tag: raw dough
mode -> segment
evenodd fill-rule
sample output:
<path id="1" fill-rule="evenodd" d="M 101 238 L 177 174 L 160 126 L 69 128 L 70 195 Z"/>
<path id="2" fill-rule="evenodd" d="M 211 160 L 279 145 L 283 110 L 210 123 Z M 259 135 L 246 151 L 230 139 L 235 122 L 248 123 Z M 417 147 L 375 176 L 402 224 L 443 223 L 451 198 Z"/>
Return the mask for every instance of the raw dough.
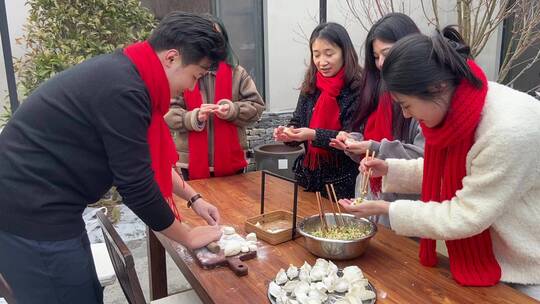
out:
<path id="1" fill-rule="evenodd" d="M 228 235 L 230 235 L 235 233 L 235 229 L 234 228 L 229 226 L 225 226 L 224 228 L 223 226 L 223 234 Z"/>
<path id="2" fill-rule="evenodd" d="M 240 252 L 242 248 L 242 244 L 239 242 L 230 241 L 225 247 L 224 250 L 224 255 L 227 256 L 233 256 L 239 253 L 241 253 Z"/>
<path id="3" fill-rule="evenodd" d="M 255 233 L 252 232 L 252 233 L 247 234 L 245 238 L 246 240 L 246 241 L 250 242 L 251 241 L 255 242 L 257 241 L 257 237 Z"/>

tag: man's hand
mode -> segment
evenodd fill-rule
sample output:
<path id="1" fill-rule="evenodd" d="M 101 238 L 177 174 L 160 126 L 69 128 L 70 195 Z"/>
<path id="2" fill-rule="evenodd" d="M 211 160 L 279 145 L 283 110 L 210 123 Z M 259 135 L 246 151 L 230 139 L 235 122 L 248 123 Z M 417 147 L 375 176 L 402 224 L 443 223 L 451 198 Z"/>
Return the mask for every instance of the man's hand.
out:
<path id="1" fill-rule="evenodd" d="M 219 225 L 209 226 L 203 226 L 191 227 L 185 223 L 181 222 L 175 219 L 172 224 L 168 227 L 160 232 L 169 238 L 183 245 L 192 250 L 208 245 L 210 242 L 219 240 L 222 234 L 221 228 Z"/>
<path id="2" fill-rule="evenodd" d="M 213 226 L 197 226 L 192 228 L 188 233 L 187 237 L 190 241 L 189 246 L 191 249 L 195 249 L 203 247 L 207 245 L 211 242 L 220 240 L 222 233 L 221 228 L 218 224 Z"/>
<path id="3" fill-rule="evenodd" d="M 208 224 L 213 226 L 219 224 L 220 218 L 219 212 L 217 208 L 203 199 L 199 198 L 192 204 L 192 208 L 196 214 L 197 214 L 205 220 Z"/>

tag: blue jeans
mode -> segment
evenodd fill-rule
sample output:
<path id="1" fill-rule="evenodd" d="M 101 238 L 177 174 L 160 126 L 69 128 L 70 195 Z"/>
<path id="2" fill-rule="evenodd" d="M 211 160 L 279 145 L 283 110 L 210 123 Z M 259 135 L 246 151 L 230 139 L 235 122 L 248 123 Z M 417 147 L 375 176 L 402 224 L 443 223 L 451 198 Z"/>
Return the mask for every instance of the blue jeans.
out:
<path id="1" fill-rule="evenodd" d="M 53 304 L 66 303 L 82 303 L 87 304 L 103 303 L 103 289 L 98 280 L 86 231 L 76 238 L 59 241 L 38 241 L 26 239 L 0 230 L 0 271 L 12 289 L 18 304 L 49 303 Z"/>

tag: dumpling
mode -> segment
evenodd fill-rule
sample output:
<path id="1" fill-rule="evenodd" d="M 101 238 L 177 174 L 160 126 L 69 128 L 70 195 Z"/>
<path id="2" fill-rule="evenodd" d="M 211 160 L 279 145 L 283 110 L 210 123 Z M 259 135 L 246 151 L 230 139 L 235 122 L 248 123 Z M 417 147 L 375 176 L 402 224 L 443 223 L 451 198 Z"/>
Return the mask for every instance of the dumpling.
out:
<path id="1" fill-rule="evenodd" d="M 307 283 L 311 282 L 310 271 L 311 267 L 309 270 L 306 268 L 302 267 L 299 272 L 299 274 L 298 276 L 300 281 L 309 282 Z"/>
<path id="2" fill-rule="evenodd" d="M 370 300 L 375 298 L 376 296 L 376 295 L 373 291 L 365 289 L 366 290 L 361 291 L 357 294 L 358 298 L 362 301 Z"/>
<path id="3" fill-rule="evenodd" d="M 252 232 L 252 233 L 247 234 L 245 238 L 247 240 L 245 241 L 252 242 L 257 242 L 257 238 L 255 233 Z"/>
<path id="4" fill-rule="evenodd" d="M 351 283 L 350 281 L 350 285 L 351 285 L 350 289 L 357 286 L 362 288 L 365 289 L 369 284 L 368 280 L 364 278 L 362 279 L 356 280 Z"/>
<path id="5" fill-rule="evenodd" d="M 322 282 L 317 282 L 315 283 L 311 283 L 310 288 L 312 290 L 314 289 L 319 291 L 325 294 L 326 294 L 327 290 L 326 285 Z"/>
<path id="6" fill-rule="evenodd" d="M 334 284 L 334 290 L 337 292 L 343 293 L 348 291 L 349 287 L 349 283 L 346 279 L 342 278 L 338 278 Z"/>
<path id="7" fill-rule="evenodd" d="M 343 272 L 344 276 L 347 275 L 356 275 L 360 277 L 358 278 L 362 278 L 364 277 L 362 272 L 360 268 L 358 266 L 354 265 L 352 266 L 348 266 L 343 269 Z"/>
<path id="8" fill-rule="evenodd" d="M 300 281 L 295 287 L 293 293 L 293 294 L 296 298 L 298 301 L 302 302 L 301 298 L 306 298 L 308 293 L 310 289 L 310 287 L 309 283 L 302 281 Z"/>
<path id="9" fill-rule="evenodd" d="M 322 304 L 322 300 L 320 298 L 316 297 L 309 297 L 302 303 L 307 304 Z"/>
<path id="10" fill-rule="evenodd" d="M 326 293 L 319 290 L 315 288 L 316 289 L 310 289 L 308 293 L 308 299 L 314 299 L 320 301 L 319 303 L 325 302 L 328 297 L 328 296 Z"/>
<path id="11" fill-rule="evenodd" d="M 290 263 L 290 267 L 287 270 L 287 274 L 288 278 L 292 280 L 293 279 L 297 277 L 299 273 L 297 267 L 291 264 Z"/>
<path id="12" fill-rule="evenodd" d="M 288 280 L 288 278 L 284 269 L 282 268 L 277 274 L 275 280 L 275 281 L 278 285 L 282 285 L 286 283 Z"/>
<path id="13" fill-rule="evenodd" d="M 330 263 L 326 260 L 321 258 L 318 258 L 315 263 L 314 266 L 315 267 L 320 266 L 318 267 L 322 267 L 325 271 L 328 268 L 329 264 Z"/>
<path id="14" fill-rule="evenodd" d="M 359 299 L 359 298 L 352 294 L 347 294 L 343 299 L 347 300 L 349 304 L 362 304 L 362 300 Z"/>
<path id="15" fill-rule="evenodd" d="M 349 266 L 343 269 L 343 278 L 347 279 L 347 281 L 351 284 L 355 282 L 364 278 L 363 274 L 359 267 L 357 266 Z"/>
<path id="16" fill-rule="evenodd" d="M 300 270 L 301 268 L 301 270 L 305 270 L 309 272 L 310 272 L 312 267 L 311 266 L 311 265 L 306 262 L 301 266 Z"/>
<path id="17" fill-rule="evenodd" d="M 288 293 L 293 293 L 293 292 L 300 281 L 294 280 L 293 281 L 289 281 L 283 286 L 283 290 Z"/>
<path id="18" fill-rule="evenodd" d="M 280 296 L 276 298 L 276 304 L 288 304 L 289 298 L 286 294 L 284 294 L 280 295 Z"/>
<path id="19" fill-rule="evenodd" d="M 348 297 L 351 297 L 360 301 L 364 301 L 372 299 L 376 297 L 375 293 L 373 291 L 365 289 L 363 286 L 355 285 L 357 286 L 352 286 L 347 294 Z"/>
<path id="20" fill-rule="evenodd" d="M 277 299 L 277 298 L 281 297 L 282 294 L 284 294 L 284 292 L 280 286 L 273 281 L 271 281 L 269 285 L 269 294 L 273 296 Z"/>
<path id="21" fill-rule="evenodd" d="M 331 261 L 329 261 L 328 264 L 327 271 L 327 275 L 331 275 L 332 273 L 336 273 L 336 275 L 338 271 L 338 267 Z"/>
<path id="22" fill-rule="evenodd" d="M 310 274 L 311 281 L 321 281 L 326 275 L 326 270 L 322 267 L 324 266 L 315 266 L 311 269 Z"/>
<path id="23" fill-rule="evenodd" d="M 335 283 L 338 279 L 338 277 L 336 273 L 333 273 L 327 276 L 328 277 L 323 278 L 322 282 L 325 286 L 328 292 L 333 292 L 335 288 Z"/>

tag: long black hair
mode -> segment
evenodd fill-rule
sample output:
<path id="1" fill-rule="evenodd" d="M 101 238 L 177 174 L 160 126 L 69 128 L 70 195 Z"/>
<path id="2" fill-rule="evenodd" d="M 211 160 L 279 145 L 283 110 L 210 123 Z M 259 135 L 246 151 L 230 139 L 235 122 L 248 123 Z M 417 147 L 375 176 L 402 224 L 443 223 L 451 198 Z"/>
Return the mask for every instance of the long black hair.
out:
<path id="1" fill-rule="evenodd" d="M 381 84 L 381 71 L 377 68 L 374 53 L 373 44 L 376 39 L 386 43 L 395 43 L 400 39 L 408 35 L 421 32 L 417 26 L 409 16 L 401 13 L 389 13 L 377 21 L 371 28 L 366 38 L 365 45 L 364 71 L 362 81 L 361 92 L 356 105 L 356 112 L 352 117 L 352 123 L 349 123 L 349 129 L 353 130 L 359 129 L 367 120 L 371 113 L 375 111 L 378 105 L 380 95 L 383 91 Z M 392 124 L 393 134 L 399 138 L 403 138 L 408 131 L 411 119 L 404 118 L 401 109 L 396 104 L 393 108 L 393 119 Z"/>
<path id="2" fill-rule="evenodd" d="M 317 69 L 314 63 L 312 46 L 316 39 L 323 39 L 339 47 L 342 51 L 344 72 L 344 87 L 349 88 L 351 92 L 358 92 L 360 85 L 360 80 L 362 71 L 359 65 L 357 55 L 347 30 L 342 25 L 332 22 L 320 24 L 315 28 L 311 35 L 309 44 L 310 48 L 310 65 L 307 70 L 301 88 L 301 92 L 304 94 L 313 94 L 316 90 L 316 77 Z"/>
<path id="3" fill-rule="evenodd" d="M 466 60 L 470 58 L 470 49 L 465 43 L 459 32 L 450 26 L 445 28 L 431 37 L 419 34 L 408 36 L 394 45 L 383 64 L 382 75 L 386 88 L 390 91 L 406 95 L 416 96 L 426 100 L 437 102 L 442 92 L 440 84 L 447 83 L 452 90 L 463 78 L 468 79 L 476 88 L 481 88 L 483 84 L 471 71 Z"/>
<path id="4" fill-rule="evenodd" d="M 211 14 L 205 14 L 202 16 L 213 22 L 219 29 L 219 33 L 220 31 L 223 36 L 226 44 L 227 51 L 226 52 L 226 57 L 225 61 L 233 68 L 239 65 L 239 60 L 231 45 L 229 40 L 228 33 L 222 20 L 219 18 Z"/>

